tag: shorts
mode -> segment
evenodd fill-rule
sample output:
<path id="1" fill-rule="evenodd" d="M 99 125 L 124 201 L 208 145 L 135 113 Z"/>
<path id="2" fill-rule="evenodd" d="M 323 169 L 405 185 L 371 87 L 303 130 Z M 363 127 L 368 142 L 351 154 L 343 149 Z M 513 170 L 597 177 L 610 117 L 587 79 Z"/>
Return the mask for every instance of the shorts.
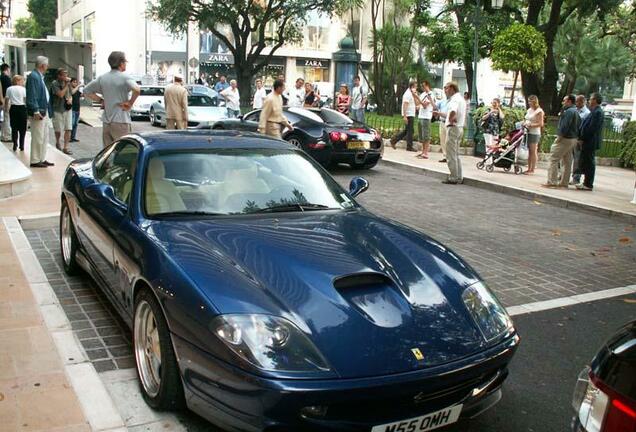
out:
<path id="1" fill-rule="evenodd" d="M 541 136 L 541 135 L 528 134 L 527 143 L 528 145 L 537 144 L 540 142 Z"/>
<path id="2" fill-rule="evenodd" d="M 420 140 L 424 142 L 432 140 L 431 139 L 431 120 L 429 119 L 424 119 L 420 118 L 419 120 L 420 134 Z"/>
<path id="3" fill-rule="evenodd" d="M 73 126 L 72 123 L 72 110 L 67 110 L 63 112 L 55 112 L 52 119 L 54 131 L 60 133 L 64 131 L 71 131 Z"/>

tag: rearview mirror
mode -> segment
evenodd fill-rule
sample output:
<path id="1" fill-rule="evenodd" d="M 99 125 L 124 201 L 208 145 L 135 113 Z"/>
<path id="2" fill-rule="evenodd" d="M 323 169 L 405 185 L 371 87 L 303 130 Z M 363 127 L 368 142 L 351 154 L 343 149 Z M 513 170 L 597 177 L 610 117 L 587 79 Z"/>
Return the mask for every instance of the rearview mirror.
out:
<path id="1" fill-rule="evenodd" d="M 244 118 L 244 117 L 241 113 L 240 116 L 239 114 L 237 118 L 240 120 L 243 120 Z"/>
<path id="2" fill-rule="evenodd" d="M 108 202 L 108 203 L 122 212 L 125 213 L 127 209 L 126 205 L 118 199 L 115 195 L 113 187 L 111 185 L 103 183 L 95 183 L 85 188 L 85 193 L 88 199 L 95 201 L 97 205 L 101 202 Z"/>
<path id="3" fill-rule="evenodd" d="M 355 197 L 364 192 L 369 188 L 369 182 L 364 178 L 359 176 L 353 178 L 350 183 L 350 190 L 349 192 L 352 197 Z"/>

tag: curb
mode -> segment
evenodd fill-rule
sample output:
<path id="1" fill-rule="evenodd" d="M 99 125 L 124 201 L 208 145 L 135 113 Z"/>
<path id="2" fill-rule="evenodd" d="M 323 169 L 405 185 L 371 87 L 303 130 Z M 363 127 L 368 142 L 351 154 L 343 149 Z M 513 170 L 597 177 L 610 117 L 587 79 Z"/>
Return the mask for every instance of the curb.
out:
<path id="1" fill-rule="evenodd" d="M 492 183 L 486 181 L 465 177 L 462 184 L 482 189 L 515 196 L 562 208 L 566 208 L 608 217 L 631 224 L 636 224 L 636 215 L 634 215 L 602 207 L 575 202 L 560 198 L 544 195 L 533 191 Z M 423 174 L 429 177 L 442 180 L 448 178 L 447 174 L 424 167 L 412 165 L 406 163 L 389 160 L 383 158 L 381 163 Z"/>
<path id="2" fill-rule="evenodd" d="M 20 223 L 16 217 L 3 217 L 2 221 L 8 234 L 43 320 L 54 342 L 64 368 L 65 373 L 77 397 L 85 417 L 93 431 L 127 431 L 125 424 L 105 386 L 94 367 L 87 357 L 68 320 L 25 234 Z"/>

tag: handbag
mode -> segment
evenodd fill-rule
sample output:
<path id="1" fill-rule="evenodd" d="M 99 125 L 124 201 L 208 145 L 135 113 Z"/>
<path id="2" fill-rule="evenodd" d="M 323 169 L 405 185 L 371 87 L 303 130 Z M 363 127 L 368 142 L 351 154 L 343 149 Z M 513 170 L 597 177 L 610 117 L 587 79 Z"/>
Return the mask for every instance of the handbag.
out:
<path id="1" fill-rule="evenodd" d="M 73 104 L 65 101 L 64 108 L 66 111 L 71 110 L 73 105 L 71 105 Z"/>

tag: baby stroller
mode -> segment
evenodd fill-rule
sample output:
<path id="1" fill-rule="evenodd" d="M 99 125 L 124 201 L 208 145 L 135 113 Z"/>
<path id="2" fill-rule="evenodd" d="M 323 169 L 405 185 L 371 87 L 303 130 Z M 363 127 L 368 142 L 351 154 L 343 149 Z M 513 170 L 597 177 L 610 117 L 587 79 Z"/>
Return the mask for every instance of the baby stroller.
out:
<path id="1" fill-rule="evenodd" d="M 489 173 L 493 172 L 495 167 L 501 168 L 507 173 L 514 167 L 514 174 L 521 174 L 523 171 L 522 165 L 525 165 L 525 160 L 520 156 L 524 149 L 527 149 L 527 128 L 520 123 L 517 123 L 515 130 L 511 131 L 505 138 L 500 138 L 496 144 L 488 146 L 485 157 L 475 165 L 481 170 L 484 169 Z"/>

